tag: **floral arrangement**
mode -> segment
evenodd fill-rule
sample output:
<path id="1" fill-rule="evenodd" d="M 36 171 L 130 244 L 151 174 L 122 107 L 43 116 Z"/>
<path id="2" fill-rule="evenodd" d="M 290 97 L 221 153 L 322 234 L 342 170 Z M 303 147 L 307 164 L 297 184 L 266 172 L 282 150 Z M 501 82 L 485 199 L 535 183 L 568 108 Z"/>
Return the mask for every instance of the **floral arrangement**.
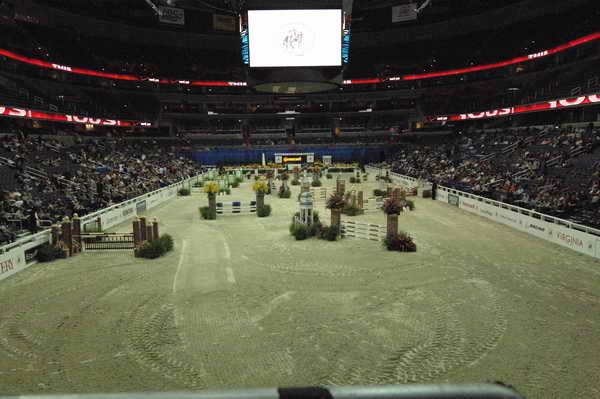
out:
<path id="1" fill-rule="evenodd" d="M 268 192 L 269 190 L 269 188 L 268 183 L 262 180 L 258 180 L 260 181 L 255 182 L 252 187 L 255 192 L 257 193 L 261 193 L 263 194 Z"/>
<path id="2" fill-rule="evenodd" d="M 327 199 L 326 206 L 329 209 L 342 209 L 345 207 L 346 203 L 345 198 L 341 195 L 337 193 L 334 193 Z"/>
<path id="3" fill-rule="evenodd" d="M 403 207 L 407 205 L 401 200 L 390 198 L 384 202 L 384 203 L 382 208 L 385 214 L 399 214 L 403 211 Z"/>
<path id="4" fill-rule="evenodd" d="M 220 185 L 214 182 L 210 182 L 204 185 L 204 192 L 210 194 L 215 194 L 219 193 L 220 189 Z"/>
<path id="5" fill-rule="evenodd" d="M 279 177 L 281 181 L 287 181 L 289 179 L 289 175 L 288 174 L 284 172 L 284 173 L 279 174 Z"/>

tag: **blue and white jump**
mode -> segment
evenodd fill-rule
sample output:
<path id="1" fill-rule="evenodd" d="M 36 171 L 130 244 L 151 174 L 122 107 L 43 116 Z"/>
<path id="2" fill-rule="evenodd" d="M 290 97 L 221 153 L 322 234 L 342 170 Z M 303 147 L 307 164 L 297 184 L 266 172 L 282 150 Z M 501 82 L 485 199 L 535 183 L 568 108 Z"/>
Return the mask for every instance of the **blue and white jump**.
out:
<path id="1" fill-rule="evenodd" d="M 229 214 L 249 214 L 256 213 L 256 201 L 244 202 L 234 201 L 236 202 L 217 202 L 216 207 L 216 211 L 218 215 Z"/>

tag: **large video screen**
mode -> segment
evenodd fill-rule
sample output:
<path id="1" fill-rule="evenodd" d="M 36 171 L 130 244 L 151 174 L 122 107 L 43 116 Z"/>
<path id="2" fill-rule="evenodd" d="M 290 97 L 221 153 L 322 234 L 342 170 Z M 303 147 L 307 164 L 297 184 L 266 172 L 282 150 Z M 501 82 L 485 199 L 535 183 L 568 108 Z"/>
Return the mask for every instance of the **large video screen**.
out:
<path id="1" fill-rule="evenodd" d="M 248 10 L 249 51 L 250 55 L 250 67 L 306 67 L 329 66 L 341 66 L 342 26 L 342 10 L 321 9 L 317 10 Z"/>

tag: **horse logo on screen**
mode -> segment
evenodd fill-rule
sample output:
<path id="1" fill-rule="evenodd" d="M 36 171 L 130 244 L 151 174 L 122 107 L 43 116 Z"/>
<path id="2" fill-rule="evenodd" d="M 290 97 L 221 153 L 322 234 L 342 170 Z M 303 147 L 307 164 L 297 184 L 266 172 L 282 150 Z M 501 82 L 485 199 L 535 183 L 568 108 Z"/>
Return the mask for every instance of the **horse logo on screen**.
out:
<path id="1" fill-rule="evenodd" d="M 295 28 L 291 28 L 283 38 L 283 48 L 289 53 L 293 53 L 295 54 L 301 52 L 303 47 L 303 32 L 298 30 Z"/>
<path id="2" fill-rule="evenodd" d="M 311 51 L 314 34 L 305 26 L 302 24 L 291 24 L 281 28 L 279 37 L 280 43 L 279 45 L 283 52 L 289 55 L 301 57 L 306 55 Z"/>

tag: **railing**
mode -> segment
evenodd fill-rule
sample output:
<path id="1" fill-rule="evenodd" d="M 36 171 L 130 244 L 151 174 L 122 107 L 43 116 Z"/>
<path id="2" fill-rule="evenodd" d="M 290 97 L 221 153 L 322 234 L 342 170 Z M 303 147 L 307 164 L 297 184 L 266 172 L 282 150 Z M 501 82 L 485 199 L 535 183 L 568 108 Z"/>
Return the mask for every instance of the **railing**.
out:
<path id="1" fill-rule="evenodd" d="M 534 210 L 528 209 L 483 197 L 468 193 L 444 186 L 439 186 L 437 188 L 458 196 L 476 200 L 484 203 L 493 205 L 497 207 L 510 210 L 518 214 L 522 214 L 528 216 L 544 221 L 567 227 L 575 230 L 592 234 L 596 236 L 600 236 L 600 230 L 587 226 L 553 216 L 538 212 Z M 394 177 L 411 181 L 418 182 L 418 179 L 408 176 L 398 174 L 394 172 L 390 172 L 390 177 Z M 367 166 L 367 168 L 379 171 L 385 171 L 389 169 Z"/>
<path id="2" fill-rule="evenodd" d="M 155 195 L 160 192 L 180 187 L 198 177 L 196 176 L 190 178 L 163 188 L 154 191 L 99 211 L 83 216 L 81 219 L 82 230 L 85 231 L 84 229 L 86 224 L 96 223 L 96 220 L 106 213 L 119 209 L 130 207 L 138 202 Z M 8 244 L 0 247 L 0 254 L 6 253 L 14 249 L 28 244 L 40 237 L 44 237 L 46 242 L 50 242 L 50 230 L 48 229 L 36 234 L 24 237 L 15 241 L 14 243 Z M 135 215 L 135 211 L 132 215 Z"/>
<path id="3" fill-rule="evenodd" d="M 567 227 L 571 229 L 580 231 L 597 236 L 600 236 L 600 230 L 587 226 L 553 216 L 542 213 L 529 209 L 513 205 L 483 197 L 468 193 L 458 190 L 443 186 L 439 186 L 437 188 L 458 196 L 471 199 L 515 212 L 515 213 L 528 216 L 547 222 Z"/>

